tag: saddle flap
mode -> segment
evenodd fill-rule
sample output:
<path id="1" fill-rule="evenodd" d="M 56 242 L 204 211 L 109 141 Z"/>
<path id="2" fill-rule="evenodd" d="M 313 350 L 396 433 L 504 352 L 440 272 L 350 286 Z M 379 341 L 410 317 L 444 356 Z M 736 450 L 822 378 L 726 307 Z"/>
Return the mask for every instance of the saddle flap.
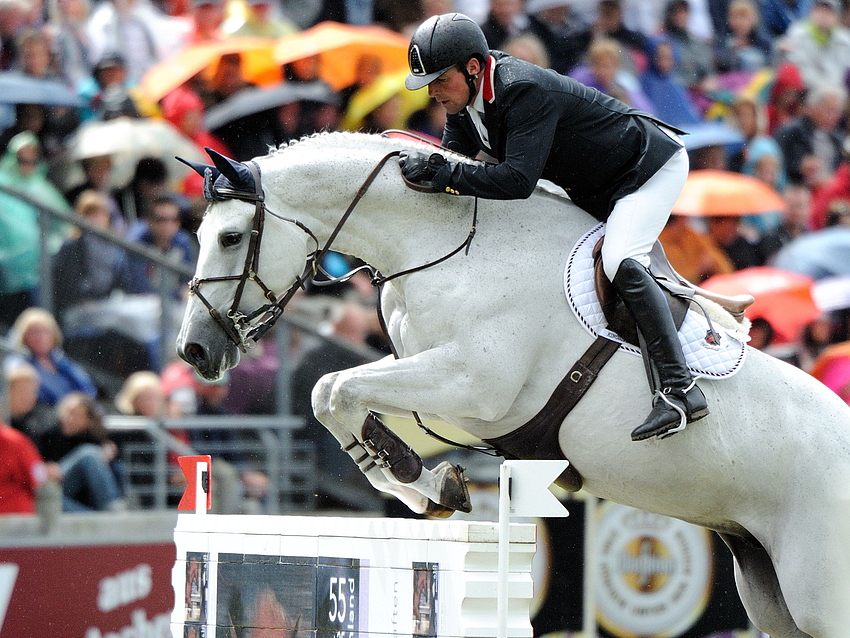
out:
<path id="1" fill-rule="evenodd" d="M 605 238 L 603 234 L 592 249 L 595 288 L 601 308 L 610 329 L 631 345 L 639 346 L 639 339 L 636 325 L 633 318 L 620 299 L 615 287 L 605 274 L 602 264 L 602 248 Z M 666 298 L 677 330 L 682 326 L 690 303 L 683 296 L 688 298 L 693 296 L 693 291 L 683 286 L 678 290 L 667 286 L 664 281 L 656 278 Z M 660 253 L 666 263 L 666 256 L 662 249 Z M 655 262 L 651 259 L 653 266 L 651 270 L 655 274 Z M 656 246 L 660 248 L 660 243 L 656 242 Z M 671 273 L 673 268 L 668 266 Z M 658 257 L 657 253 L 651 256 Z"/>

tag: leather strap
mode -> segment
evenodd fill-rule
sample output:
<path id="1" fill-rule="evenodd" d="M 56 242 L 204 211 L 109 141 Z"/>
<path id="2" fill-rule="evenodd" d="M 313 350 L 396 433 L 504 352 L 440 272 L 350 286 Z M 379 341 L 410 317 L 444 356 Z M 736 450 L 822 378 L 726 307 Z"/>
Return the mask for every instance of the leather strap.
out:
<path id="1" fill-rule="evenodd" d="M 596 379 L 600 370 L 617 350 L 620 344 L 604 337 L 598 337 L 573 366 L 559 384 L 542 410 L 528 422 L 514 431 L 501 437 L 484 440 L 508 459 L 567 460 L 559 444 L 558 436 L 562 423 Z M 568 491 L 578 491 L 582 485 L 581 477 L 571 464 L 567 469 L 555 482 Z"/>

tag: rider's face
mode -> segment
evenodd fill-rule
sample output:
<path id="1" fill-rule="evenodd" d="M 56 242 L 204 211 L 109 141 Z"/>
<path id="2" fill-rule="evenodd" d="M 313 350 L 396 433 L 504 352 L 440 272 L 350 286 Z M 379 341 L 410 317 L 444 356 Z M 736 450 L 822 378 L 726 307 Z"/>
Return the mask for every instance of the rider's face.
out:
<path id="1" fill-rule="evenodd" d="M 470 92 L 464 74 L 456 67 L 452 67 L 428 85 L 428 95 L 442 105 L 449 114 L 456 114 L 465 108 L 470 100 Z M 474 68 L 470 73 L 477 74 L 480 69 L 477 59 L 471 59 L 469 65 Z"/>

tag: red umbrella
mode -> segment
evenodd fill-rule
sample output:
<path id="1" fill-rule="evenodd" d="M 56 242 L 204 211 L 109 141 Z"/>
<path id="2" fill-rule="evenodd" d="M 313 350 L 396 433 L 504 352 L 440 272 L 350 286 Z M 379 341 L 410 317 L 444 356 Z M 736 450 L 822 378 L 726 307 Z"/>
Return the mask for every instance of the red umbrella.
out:
<path id="1" fill-rule="evenodd" d="M 754 296 L 755 302 L 744 312 L 748 319 L 762 318 L 768 321 L 776 333 L 786 342 L 797 338 L 801 329 L 821 314 L 821 310 L 816 304 L 812 296 L 814 280 L 806 276 L 769 267 L 751 267 L 728 274 L 715 275 L 701 284 L 702 288 L 723 294 L 732 295 L 745 293 Z"/>

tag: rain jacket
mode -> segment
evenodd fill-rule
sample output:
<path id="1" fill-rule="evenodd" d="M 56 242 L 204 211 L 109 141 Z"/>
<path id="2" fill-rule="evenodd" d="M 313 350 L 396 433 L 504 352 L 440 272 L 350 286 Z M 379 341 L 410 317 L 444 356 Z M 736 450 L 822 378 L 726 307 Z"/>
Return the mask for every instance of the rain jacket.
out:
<path id="1" fill-rule="evenodd" d="M 39 283 L 39 242 L 40 236 L 38 208 L 5 192 L 0 192 L 0 293 L 6 294 L 35 289 Z M 48 207 L 70 213 L 70 208 L 63 196 L 46 177 L 47 167 L 41 160 L 34 173 L 28 176 L 21 175 L 17 159 L 17 152 L 25 146 L 40 146 L 36 135 L 26 131 L 14 136 L 10 141 L 5 154 L 0 161 L 0 186 L 14 189 L 21 192 Z M 51 250 L 57 250 L 67 226 L 61 223 L 56 223 L 48 243 Z"/>

